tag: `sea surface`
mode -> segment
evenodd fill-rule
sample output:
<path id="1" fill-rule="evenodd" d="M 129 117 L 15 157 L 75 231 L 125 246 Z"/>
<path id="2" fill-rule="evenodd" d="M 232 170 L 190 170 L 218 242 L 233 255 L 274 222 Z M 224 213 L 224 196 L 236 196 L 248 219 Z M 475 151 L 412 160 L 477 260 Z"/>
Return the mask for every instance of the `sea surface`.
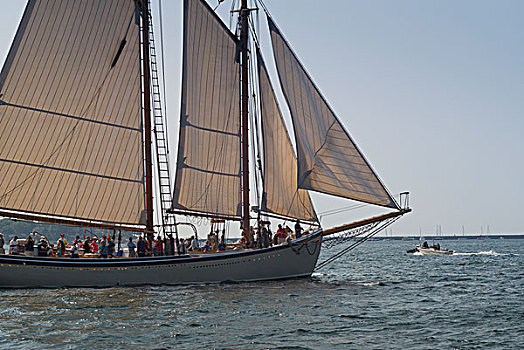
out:
<path id="1" fill-rule="evenodd" d="M 449 256 L 426 256 L 407 254 L 406 250 L 413 247 L 414 241 L 380 241 L 366 242 L 339 260 L 314 274 L 311 278 L 272 282 L 210 285 L 144 287 L 132 288 L 0 290 L 0 349 L 273 349 L 524 349 L 524 240 L 504 239 L 471 240 L 439 241 L 441 247 L 456 250 L 457 254 Z M 320 262 L 336 252 L 336 248 L 322 251 Z"/>

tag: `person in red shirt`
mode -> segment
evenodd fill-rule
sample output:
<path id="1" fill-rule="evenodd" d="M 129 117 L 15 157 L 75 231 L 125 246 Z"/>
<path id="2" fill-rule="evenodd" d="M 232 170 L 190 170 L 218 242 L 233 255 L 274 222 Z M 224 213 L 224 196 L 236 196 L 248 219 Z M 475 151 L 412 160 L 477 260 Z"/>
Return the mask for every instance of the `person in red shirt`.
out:
<path id="1" fill-rule="evenodd" d="M 277 244 L 281 244 L 281 243 L 285 242 L 287 235 L 286 231 L 283 227 L 282 229 L 282 225 L 279 224 L 278 227 L 276 234 L 277 242 Z"/>

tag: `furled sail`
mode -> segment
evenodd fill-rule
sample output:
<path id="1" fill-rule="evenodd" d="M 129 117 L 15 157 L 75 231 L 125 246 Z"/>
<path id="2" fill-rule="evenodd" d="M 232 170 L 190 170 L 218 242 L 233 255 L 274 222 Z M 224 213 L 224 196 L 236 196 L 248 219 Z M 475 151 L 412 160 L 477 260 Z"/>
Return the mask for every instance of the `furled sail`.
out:
<path id="1" fill-rule="evenodd" d="M 307 221 L 317 221 L 317 217 L 307 190 L 299 189 L 297 183 L 297 162 L 290 139 L 265 66 L 260 53 L 257 49 L 257 55 L 261 112 L 264 156 L 263 157 L 264 171 L 263 192 L 261 210 L 263 211 Z"/>
<path id="2" fill-rule="evenodd" d="M 307 189 L 392 208 L 398 208 L 397 204 L 388 192 L 327 103 L 272 20 L 268 16 L 268 21 L 276 64 L 283 92 L 290 109 L 293 122 L 296 141 L 298 164 L 298 187 Z"/>
<path id="3" fill-rule="evenodd" d="M 183 68 L 181 112 L 179 142 L 173 203 L 174 208 L 217 215 L 240 216 L 241 212 L 240 152 L 239 97 L 239 66 L 237 58 L 237 40 L 203 0 L 184 0 Z"/>
<path id="4" fill-rule="evenodd" d="M 139 35 L 134 0 L 68 0 L 29 0 L 20 25 L 0 76 L 0 210 L 3 216 L 6 210 L 26 213 L 28 218 L 37 215 L 136 225 L 144 208 L 144 200 Z"/>

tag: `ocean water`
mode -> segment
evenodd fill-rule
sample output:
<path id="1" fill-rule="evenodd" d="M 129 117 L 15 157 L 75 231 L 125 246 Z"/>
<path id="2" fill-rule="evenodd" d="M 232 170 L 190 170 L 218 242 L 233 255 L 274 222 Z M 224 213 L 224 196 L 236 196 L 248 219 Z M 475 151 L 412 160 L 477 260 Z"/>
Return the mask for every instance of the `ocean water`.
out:
<path id="1" fill-rule="evenodd" d="M 0 290 L 0 349 L 120 349 L 434 349 L 524 349 L 524 240 L 484 240 L 439 241 L 442 247 L 453 249 L 459 253 L 451 256 L 419 256 L 405 253 L 413 246 L 414 241 L 381 241 L 367 242 L 310 278 L 273 282 L 209 285 L 145 287 L 135 288 Z M 323 250 L 320 261 L 332 255 L 334 250 Z"/>

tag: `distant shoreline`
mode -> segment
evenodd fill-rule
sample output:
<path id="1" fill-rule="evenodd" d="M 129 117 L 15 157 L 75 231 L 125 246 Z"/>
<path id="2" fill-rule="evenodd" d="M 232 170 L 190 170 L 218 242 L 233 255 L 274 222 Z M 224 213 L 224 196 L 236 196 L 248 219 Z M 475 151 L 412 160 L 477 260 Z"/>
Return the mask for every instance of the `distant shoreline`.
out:
<path id="1" fill-rule="evenodd" d="M 444 240 L 464 240 L 493 239 L 524 239 L 524 234 L 504 234 L 496 235 L 493 234 L 489 235 L 454 235 L 422 236 L 422 238 L 419 236 L 373 236 L 370 240 L 380 241 L 385 240 L 401 240 L 409 241 L 411 240 L 416 241 L 423 240 L 421 241 Z"/>

